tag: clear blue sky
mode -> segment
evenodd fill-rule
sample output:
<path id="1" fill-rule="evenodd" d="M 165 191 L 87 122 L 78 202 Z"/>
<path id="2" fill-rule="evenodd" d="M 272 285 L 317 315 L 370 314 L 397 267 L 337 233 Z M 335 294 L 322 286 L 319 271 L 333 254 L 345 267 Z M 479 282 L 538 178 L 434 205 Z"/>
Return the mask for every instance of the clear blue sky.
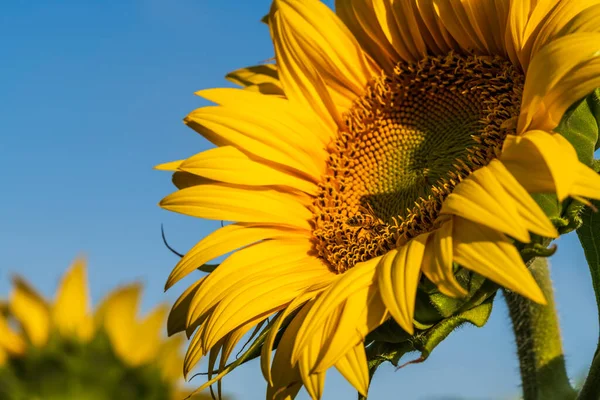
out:
<path id="1" fill-rule="evenodd" d="M 269 6 L 269 0 L 241 0 L 13 1 L 0 5 L 0 181 L 3 187 L 0 211 L 0 298 L 9 294 L 8 273 L 20 272 L 46 295 L 52 294 L 61 273 L 77 254 L 88 255 L 92 297 L 95 303 L 113 286 L 139 278 L 145 283 L 144 310 L 161 301 L 173 301 L 191 281 L 179 283 L 165 295 L 161 289 L 177 258 L 165 249 L 160 238 L 160 223 L 164 223 L 171 244 L 183 252 L 218 225 L 163 211 L 155 204 L 172 190 L 169 175 L 152 169 L 152 165 L 188 156 L 205 149 L 209 145 L 180 121 L 189 112 L 206 103 L 192 94 L 198 89 L 226 85 L 222 75 L 236 68 L 261 62 L 273 55 L 266 26 L 258 22 Z M 469 327 L 455 333 L 437 349 L 427 362 L 397 371 L 385 365 L 374 378 L 370 399 L 437 399 L 460 395 L 468 399 L 506 399 L 519 392 L 518 368 L 506 309 L 499 297 L 489 324 L 481 329 Z M 596 345 L 598 328 L 594 299 L 583 255 L 573 235 L 560 240 L 558 255 L 553 258 L 553 269 L 570 375 L 582 373 L 589 363 Z M 263 399 L 265 386 L 256 363 L 250 363 L 225 380 L 226 391 L 243 400 Z M 325 398 L 355 398 L 352 389 L 332 372 L 327 381 Z"/>

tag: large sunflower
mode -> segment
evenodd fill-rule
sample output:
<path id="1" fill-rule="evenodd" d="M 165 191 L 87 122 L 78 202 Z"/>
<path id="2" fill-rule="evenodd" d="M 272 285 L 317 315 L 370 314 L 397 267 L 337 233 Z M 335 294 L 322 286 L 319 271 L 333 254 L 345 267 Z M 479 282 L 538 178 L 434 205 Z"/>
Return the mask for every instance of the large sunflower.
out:
<path id="1" fill-rule="evenodd" d="M 186 373 L 209 351 L 211 366 L 220 352 L 222 366 L 238 340 L 257 323 L 278 312 L 263 346 L 262 369 L 268 384 L 267 398 L 293 398 L 303 384 L 313 398 L 321 397 L 326 371 L 334 365 L 360 393 L 366 394 L 369 382 L 364 343 L 365 336 L 391 317 L 407 332 L 411 333 L 418 284 L 429 279 L 445 295 L 459 297 L 467 293 L 453 275 L 458 267 L 468 269 L 543 305 L 545 298 L 516 249 L 538 238 L 555 238 L 559 232 L 531 194 L 551 193 L 561 202 L 570 197 L 587 204 L 586 198 L 600 199 L 600 177 L 580 161 L 574 148 L 567 139 L 554 131 L 568 107 L 600 85 L 600 1 L 544 0 L 339 0 L 334 12 L 317 0 L 275 0 L 268 18 L 277 64 L 249 69 L 231 75 L 248 88 L 203 90 L 196 93 L 218 105 L 194 110 L 184 121 L 218 147 L 157 168 L 173 171 L 178 190 L 160 202 L 163 208 L 201 218 L 234 221 L 204 238 L 183 257 L 168 278 L 167 289 L 202 264 L 233 251 L 219 267 L 185 291 L 171 312 L 171 331 L 187 330 L 193 337 L 183 366 Z M 273 361 L 270 354 L 277 336 L 278 345 Z"/>
<path id="2" fill-rule="evenodd" d="M 125 286 L 109 293 L 94 313 L 90 312 L 85 263 L 78 259 L 63 278 L 54 302 L 45 301 L 24 279 L 15 277 L 12 294 L 8 302 L 2 303 L 0 311 L 0 399 L 7 400 L 37 399 L 44 400 L 84 399 L 93 400 L 135 399 L 154 400 L 183 399 L 187 392 L 179 385 L 182 358 L 179 352 L 182 344 L 181 336 L 163 340 L 162 335 L 167 309 L 163 306 L 157 307 L 140 321 L 136 316 L 142 287 L 136 284 Z"/>

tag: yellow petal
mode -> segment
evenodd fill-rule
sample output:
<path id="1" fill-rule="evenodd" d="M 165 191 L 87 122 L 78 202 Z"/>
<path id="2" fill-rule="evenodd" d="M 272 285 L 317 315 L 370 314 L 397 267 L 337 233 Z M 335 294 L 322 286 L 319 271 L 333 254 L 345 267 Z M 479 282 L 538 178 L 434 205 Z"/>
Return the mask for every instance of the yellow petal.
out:
<path id="1" fill-rule="evenodd" d="M 559 134 L 553 134 L 543 131 L 536 130 L 525 133 L 522 137 L 512 138 L 507 142 L 499 159 L 509 171 L 529 193 L 539 192 L 556 193 L 560 202 L 571 194 L 573 184 L 576 177 L 580 162 L 574 149 L 571 144 Z"/>
<path id="2" fill-rule="evenodd" d="M 274 3 L 279 17 L 274 20 L 284 38 L 273 37 L 275 43 L 280 40 L 287 40 L 289 45 L 288 50 L 303 63 L 313 66 L 318 74 L 323 80 L 339 109 L 344 111 L 349 108 L 356 97 L 361 96 L 369 80 L 378 73 L 376 66 L 363 52 L 359 44 L 348 29 L 326 5 L 317 0 L 279 0 Z M 283 78 L 283 68 L 281 68 L 281 75 L 284 86 L 287 90 L 287 82 Z M 279 55 L 276 51 L 276 58 L 279 62 Z"/>
<path id="3" fill-rule="evenodd" d="M 289 317 L 294 312 L 303 306 L 304 304 L 313 299 L 323 291 L 329 285 L 326 281 L 310 287 L 301 295 L 296 297 L 275 319 L 262 347 L 261 354 L 261 369 L 267 383 L 272 386 L 273 382 L 271 371 L 271 353 L 273 350 L 274 343 L 280 328 L 285 319 Z"/>
<path id="4" fill-rule="evenodd" d="M 555 87 L 545 95 L 543 106 L 545 116 L 539 116 L 536 114 L 530 128 L 549 130 L 554 129 L 560 122 L 566 110 L 577 101 L 585 97 L 591 93 L 593 89 L 600 86 L 600 57 L 596 57 L 578 65 L 577 69 L 557 83 Z"/>
<path id="5" fill-rule="evenodd" d="M 192 174 L 188 172 L 176 171 L 172 176 L 172 184 L 179 189 L 184 189 L 189 187 L 201 185 L 215 183 L 209 179 Z"/>
<path id="6" fill-rule="evenodd" d="M 293 344 L 300 327 L 305 320 L 307 314 L 314 303 L 310 302 L 301 308 L 292 320 L 284 332 L 278 345 L 277 350 L 273 359 L 272 372 L 272 382 L 267 389 L 267 399 L 283 399 L 293 399 L 302 386 L 301 376 L 297 364 L 293 363 L 291 357 Z"/>
<path id="7" fill-rule="evenodd" d="M 439 229 L 431 233 L 426 244 L 422 266 L 422 271 L 432 283 L 436 285 L 441 293 L 451 297 L 466 297 L 467 291 L 456 281 L 453 270 L 453 243 L 452 232 L 453 224 L 451 218 L 443 223 Z"/>
<path id="8" fill-rule="evenodd" d="M 166 306 L 162 305 L 155 308 L 139 323 L 135 320 L 129 321 L 129 327 L 133 332 L 135 337 L 133 346 L 128 349 L 126 358 L 122 356 L 131 366 L 136 366 L 148 363 L 155 358 L 158 353 L 162 338 L 163 328 L 167 311 Z M 143 340 L 139 339 L 143 336 Z"/>
<path id="9" fill-rule="evenodd" d="M 353 1 L 341 0 L 335 0 L 335 7 L 336 13 L 354 35 L 361 46 L 377 63 L 381 68 L 388 72 L 392 72 L 394 67 L 401 58 L 386 37 L 378 21 L 373 5 L 373 0 L 357 0 Z"/>
<path id="10" fill-rule="evenodd" d="M 369 375 L 368 364 L 364 346 L 364 344 L 360 343 L 351 350 L 341 359 L 335 365 L 338 370 L 352 385 L 357 391 L 365 397 L 367 397 L 367 395 L 369 384 Z"/>
<path id="11" fill-rule="evenodd" d="M 532 57 L 544 46 L 557 38 L 573 33 L 580 32 L 592 32 L 600 30 L 600 7 L 598 6 L 600 0 L 581 0 L 577 1 L 565 0 L 560 0 L 556 6 L 551 10 L 538 34 L 534 37 L 531 54 Z"/>
<path id="12" fill-rule="evenodd" d="M 206 325 L 200 325 L 198 330 L 194 334 L 189 345 L 184 358 L 183 369 L 183 373 L 186 379 L 192 368 L 198 363 L 205 354 L 202 347 L 202 342 L 204 327 Z"/>
<path id="13" fill-rule="evenodd" d="M 154 169 L 158 170 L 171 171 L 176 171 L 180 168 L 179 167 L 184 160 L 178 160 L 174 161 L 161 164 L 155 166 Z"/>
<path id="14" fill-rule="evenodd" d="M 421 271 L 421 267 L 423 260 L 424 252 L 428 234 L 423 234 L 409 241 L 406 245 L 402 246 L 397 250 L 393 250 L 387 253 L 382 259 L 377 268 L 378 280 L 382 300 L 392 316 L 401 327 L 407 332 L 411 334 L 414 332 L 413 321 L 416 293 Z"/>
<path id="15" fill-rule="evenodd" d="M 286 186 L 290 188 L 297 189 L 314 196 L 319 190 L 316 184 L 305 179 L 291 171 L 285 171 L 275 166 L 271 166 L 253 159 L 235 147 L 231 146 L 222 146 L 202 152 L 185 160 L 180 166 L 180 170 L 217 181 L 232 184 L 255 186 Z"/>
<path id="16" fill-rule="evenodd" d="M 167 332 L 169 336 L 173 335 L 179 332 L 186 330 L 187 326 L 186 322 L 190 304 L 197 291 L 205 278 L 203 277 L 186 289 L 173 305 L 168 317 L 167 324 Z"/>
<path id="17" fill-rule="evenodd" d="M 492 160 L 487 167 L 494 175 L 512 199 L 525 226 L 528 230 L 539 235 L 552 238 L 556 238 L 559 234 L 553 224 L 540 207 L 533 199 L 525 189 L 509 171 L 503 163 L 497 160 Z"/>
<path id="18" fill-rule="evenodd" d="M 454 217 L 454 261 L 466 268 L 488 278 L 506 288 L 514 291 L 540 304 L 546 304 L 545 297 L 531 274 L 523 262 L 518 251 L 505 235 L 484 226 L 459 217 Z"/>
<path id="19" fill-rule="evenodd" d="M 311 338 L 318 330 L 322 328 L 328 318 L 350 297 L 372 287 L 376 284 L 376 268 L 381 256 L 356 265 L 351 269 L 340 275 L 338 280 L 326 291 L 317 299 L 309 314 L 306 319 L 311 322 L 304 323 L 300 329 L 296 338 L 292 358 L 293 363 L 298 360 L 303 349 L 308 343 Z M 364 301 L 363 306 L 367 303 Z"/>
<path id="20" fill-rule="evenodd" d="M 530 38 L 534 38 L 541 27 L 541 23 L 545 19 L 552 8 L 557 2 L 557 0 L 526 0 L 524 1 L 512 1 L 510 4 L 510 10 L 508 23 L 507 38 L 511 48 L 513 48 L 516 59 L 510 58 L 514 63 L 520 64 L 526 72 L 529 62 L 530 47 L 526 45 L 531 42 Z"/>
<path id="21" fill-rule="evenodd" d="M 264 64 L 260 65 L 254 66 L 239 69 L 226 75 L 226 79 L 232 82 L 244 87 L 248 90 L 255 91 L 268 95 L 276 95 L 283 96 L 285 95 L 279 79 L 276 66 L 272 64 Z"/>
<path id="22" fill-rule="evenodd" d="M 183 189 L 168 196 L 160 202 L 160 206 L 168 210 L 200 218 L 219 220 L 271 224 L 278 224 L 294 228 L 310 229 L 309 221 L 313 216 L 306 206 L 309 202 L 297 196 L 271 189 L 253 189 L 232 187 L 216 184 L 206 184 Z"/>
<path id="23" fill-rule="evenodd" d="M 0 314 L 0 351 L 3 351 L 8 354 L 16 355 L 20 355 L 24 353 L 26 349 L 26 343 L 22 336 L 13 330 L 4 316 Z"/>
<path id="24" fill-rule="evenodd" d="M 125 361 L 130 363 L 130 365 L 136 365 L 137 358 L 134 356 L 130 356 L 130 352 L 139 344 L 139 339 L 136 335 L 137 333 L 136 324 L 137 326 L 136 317 L 141 292 L 141 288 L 139 284 L 132 284 L 118 289 L 109 293 L 99 306 L 96 315 L 97 324 L 105 330 L 109 338 L 116 353 Z"/>
<path id="25" fill-rule="evenodd" d="M 85 339 L 82 330 L 88 331 L 87 325 L 90 326 L 89 305 L 90 301 L 89 296 L 86 275 L 86 267 L 84 259 L 77 259 L 72 265 L 63 277 L 62 281 L 57 291 L 52 313 L 53 320 L 59 332 L 65 336 L 77 336 L 81 339 Z"/>
<path id="26" fill-rule="evenodd" d="M 487 54 L 489 51 L 484 41 L 483 32 L 475 15 L 473 15 L 473 10 L 470 5 L 470 2 L 464 2 L 448 0 L 439 0 L 435 3 L 438 8 L 439 17 L 441 21 L 454 38 L 460 45 L 462 49 L 469 51 L 476 51 L 481 54 Z M 486 15 L 483 13 L 479 13 L 480 17 Z M 494 7 L 490 7 L 491 12 Z M 482 1 L 477 3 L 484 3 Z"/>
<path id="27" fill-rule="evenodd" d="M 48 339 L 50 327 L 50 311 L 47 303 L 26 281 L 16 276 L 13 280 L 13 290 L 10 301 L 10 309 L 12 314 L 18 319 L 31 343 L 35 346 L 39 347 L 45 345 Z"/>
<path id="28" fill-rule="evenodd" d="M 334 365 L 358 344 L 363 344 L 366 335 L 379 326 L 389 318 L 389 313 L 381 298 L 379 287 L 372 285 L 352 294 L 337 309 L 331 312 L 322 330 L 322 345 L 315 350 L 318 356 L 310 365 L 311 372 L 324 372 Z"/>
<path id="29" fill-rule="evenodd" d="M 309 237 L 309 231 L 296 231 L 278 227 L 261 226 L 237 224 L 231 224 L 223 227 L 213 232 L 199 242 L 180 260 L 171 273 L 166 283 L 165 290 L 168 289 L 181 279 L 209 261 L 228 253 L 234 250 L 265 239 L 272 239 L 278 237 Z"/>
<path id="30" fill-rule="evenodd" d="M 238 108 L 219 106 L 211 106 L 198 109 L 189 114 L 184 120 L 186 124 L 201 134 L 209 140 L 219 146 L 227 144 L 235 146 L 257 157 L 292 168 L 314 179 L 318 179 L 323 171 L 325 160 L 323 153 L 324 149 L 317 153 L 318 147 L 305 148 L 306 140 L 303 142 L 301 135 L 294 133 L 295 125 L 293 120 L 287 120 L 285 115 L 274 114 L 263 109 L 261 113 L 248 107 Z M 260 97 L 268 99 L 268 95 Z"/>
<path id="31" fill-rule="evenodd" d="M 590 168 L 582 163 L 579 163 L 573 185 L 570 191 L 572 195 L 583 197 L 585 198 L 600 199 L 600 175 Z"/>
<path id="32" fill-rule="evenodd" d="M 280 272 L 290 271 L 295 268 L 302 269 L 297 264 L 304 261 L 309 262 L 313 256 L 309 255 L 313 245 L 307 240 L 275 239 L 258 243 L 232 253 L 217 269 L 207 276 L 190 304 L 188 316 L 188 327 L 195 325 L 204 318 L 206 314 L 236 287 L 245 282 L 249 282 L 266 277 L 275 277 Z"/>
<path id="33" fill-rule="evenodd" d="M 434 54 L 439 55 L 447 54 L 450 50 L 460 50 L 460 46 L 445 27 L 441 18 L 438 14 L 438 8 L 436 0 L 423 0 L 414 3 L 414 7 L 419 11 L 415 11 L 415 16 L 420 27 L 420 31 L 424 38 L 430 35 L 431 39 L 427 41 L 428 47 L 432 50 Z"/>
<path id="34" fill-rule="evenodd" d="M 203 342 L 206 351 L 230 331 L 253 320 L 261 320 L 285 307 L 308 288 L 318 283 L 325 282 L 330 282 L 337 276 L 318 258 L 308 258 L 297 263 L 293 263 L 283 266 L 273 266 L 270 273 L 239 284 L 228 289 L 205 323 L 207 325 Z"/>
<path id="35" fill-rule="evenodd" d="M 222 400 L 222 378 L 230 372 L 225 369 L 229 358 L 236 346 L 248 331 L 256 325 L 255 320 L 236 329 L 227 335 L 222 339 L 211 349 L 208 364 L 208 380 L 195 391 L 199 392 L 207 388 L 216 382 L 218 385 L 218 391 L 217 398 Z M 220 351 L 219 367 L 218 370 L 219 372 L 215 377 L 213 373 L 217 356 Z"/>
<path id="36" fill-rule="evenodd" d="M 559 90 L 564 96 L 563 102 L 573 103 L 580 98 L 573 98 L 568 92 L 561 88 L 560 82 L 570 75 L 577 81 L 578 69 L 588 61 L 600 56 L 600 33 L 581 32 L 572 34 L 555 40 L 543 48 L 535 55 L 527 72 L 517 132 L 522 133 L 528 130 L 538 129 L 549 130 L 554 129 L 558 124 L 566 107 L 560 112 L 561 107 L 554 106 L 550 110 L 548 102 L 554 91 Z M 580 95 L 582 91 L 589 93 L 595 89 L 596 80 L 581 83 L 576 94 Z M 548 114 L 551 110 L 552 114 Z"/>
<path id="37" fill-rule="evenodd" d="M 402 61 L 415 62 L 423 58 L 427 50 L 419 32 L 415 19 L 414 12 L 414 8 L 406 2 L 403 4 L 386 0 L 373 0 L 372 5 L 380 28 L 388 42 L 400 57 L 396 62 Z"/>
<path id="38" fill-rule="evenodd" d="M 263 95 L 238 89 L 228 88 L 202 89 L 195 94 L 222 106 L 229 108 L 243 108 L 262 115 L 269 120 L 276 116 L 278 120 L 286 122 L 290 130 L 286 134 L 293 134 L 300 138 L 304 149 L 311 154 L 317 154 L 310 151 L 323 151 L 323 145 L 328 145 L 331 140 L 337 132 L 333 130 L 314 114 L 313 109 L 287 99 Z"/>
<path id="39" fill-rule="evenodd" d="M 530 242 L 530 236 L 517 210 L 514 199 L 509 195 L 499 182 L 490 169 L 486 166 L 475 171 L 467 178 L 458 184 L 442 205 L 441 214 L 457 215 L 507 234 L 524 243 Z"/>

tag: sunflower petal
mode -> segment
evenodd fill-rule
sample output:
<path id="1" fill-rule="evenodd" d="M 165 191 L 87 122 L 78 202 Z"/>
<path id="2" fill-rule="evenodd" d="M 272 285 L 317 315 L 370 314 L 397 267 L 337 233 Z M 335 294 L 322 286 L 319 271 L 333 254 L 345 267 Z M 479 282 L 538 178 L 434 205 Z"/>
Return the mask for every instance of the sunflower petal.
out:
<path id="1" fill-rule="evenodd" d="M 267 399 L 293 399 L 302 386 L 302 382 L 299 369 L 297 364 L 292 362 L 292 354 L 294 339 L 303 323 L 314 302 L 308 302 L 299 310 L 285 330 L 282 336 L 274 356 L 271 371 L 272 380 L 267 389 Z"/>
<path id="2" fill-rule="evenodd" d="M 264 376 L 269 385 L 273 385 L 273 381 L 271 371 L 271 355 L 276 337 L 281 326 L 285 320 L 287 318 L 294 312 L 303 306 L 309 301 L 313 299 L 327 287 L 329 283 L 322 282 L 317 285 L 310 287 L 301 295 L 294 298 L 291 302 L 276 318 L 264 341 L 261 352 L 261 369 Z"/>
<path id="3" fill-rule="evenodd" d="M 369 375 L 368 364 L 364 344 L 360 343 L 351 350 L 341 359 L 335 365 L 338 370 L 352 385 L 362 396 L 367 397 L 367 395 L 369 384 Z"/>
<path id="4" fill-rule="evenodd" d="M 439 17 L 441 21 L 454 38 L 460 45 L 463 50 L 470 51 L 474 50 L 480 53 L 487 54 L 489 51 L 483 41 L 481 35 L 481 31 L 477 23 L 480 22 L 469 12 L 473 10 L 469 6 L 470 2 L 464 2 L 448 0 L 437 0 L 435 3 L 438 8 Z"/>
<path id="5" fill-rule="evenodd" d="M 527 132 L 523 136 L 511 138 L 506 144 L 502 154 L 499 159 L 507 169 L 528 192 L 533 193 L 539 192 L 556 193 L 560 202 L 572 193 L 573 183 L 578 174 L 579 162 L 575 149 L 559 134 L 553 134 L 543 131 L 537 130 Z"/>
<path id="6" fill-rule="evenodd" d="M 467 178 L 458 184 L 454 190 L 446 199 L 442 205 L 441 214 L 457 215 L 507 234 L 524 243 L 529 243 L 531 239 L 517 210 L 515 202 L 498 181 L 488 166 L 476 170 Z"/>
<path id="7" fill-rule="evenodd" d="M 478 223 L 475 223 L 460 217 L 454 217 L 454 261 L 467 268 L 483 276 L 540 304 L 546 304 L 545 298 L 541 290 L 523 262 L 518 251 L 505 235 Z"/>
<path id="8" fill-rule="evenodd" d="M 560 82 L 566 77 L 570 76 L 576 83 L 580 73 L 579 69 L 586 63 L 600 55 L 600 33 L 592 32 L 579 32 L 557 39 L 540 50 L 534 57 L 527 71 L 521 109 L 521 113 L 519 117 L 517 132 L 522 133 L 528 130 L 538 129 L 549 130 L 554 129 L 558 124 L 562 115 L 559 110 L 564 107 L 563 111 L 580 98 L 580 92 L 591 93 L 596 87 L 597 81 L 593 79 L 589 82 L 581 81 L 576 94 L 579 98 L 573 98 L 565 89 L 561 90 Z M 560 90 L 566 96 L 561 103 L 568 103 L 567 107 L 554 105 L 550 111 L 548 101 L 555 90 Z M 594 62 L 593 67 L 599 68 Z M 548 114 L 551 110 L 552 114 Z"/>
<path id="9" fill-rule="evenodd" d="M 173 305 L 167 320 L 167 334 L 171 336 L 179 332 L 186 330 L 187 326 L 187 317 L 189 308 L 192 300 L 203 281 L 206 277 L 203 277 L 187 288 L 179 297 Z"/>
<path id="10" fill-rule="evenodd" d="M 301 134 L 294 134 L 295 125 L 293 120 L 286 120 L 285 115 L 279 115 L 271 113 L 265 116 L 265 109 L 261 112 L 243 107 L 237 108 L 221 106 L 210 106 L 195 110 L 186 117 L 184 122 L 216 145 L 231 145 L 239 148 L 257 157 L 292 168 L 314 179 L 318 179 L 323 169 L 325 160 L 320 153 L 316 153 L 317 147 L 305 149 L 306 140 L 303 142 Z"/>
<path id="11" fill-rule="evenodd" d="M 313 195 L 317 194 L 318 188 L 316 184 L 305 179 L 290 171 L 285 171 L 254 160 L 246 154 L 233 146 L 222 146 L 202 152 L 185 160 L 180 166 L 180 170 L 217 181 L 232 184 L 255 186 L 286 186 Z"/>
<path id="12" fill-rule="evenodd" d="M 592 32 L 600 30 L 600 0 L 582 0 L 578 1 L 564 0 L 560 0 L 556 6 L 549 13 L 537 35 L 530 39 L 533 43 L 530 57 L 534 56 L 539 50 L 549 43 L 556 39 L 573 33 L 582 32 Z"/>
<path id="13" fill-rule="evenodd" d="M 148 363 L 158 354 L 159 347 L 161 343 L 161 336 L 163 326 L 168 309 L 163 305 L 155 308 L 139 323 L 134 319 L 128 323 L 130 329 L 134 331 L 134 337 L 137 338 L 143 334 L 144 341 L 134 339 L 133 346 L 128 349 L 126 357 L 122 356 L 130 365 L 137 366 Z"/>
<path id="14" fill-rule="evenodd" d="M 188 316 L 188 327 L 195 325 L 204 318 L 208 312 L 233 290 L 244 282 L 249 282 L 267 277 L 274 277 L 281 273 L 287 273 L 303 269 L 297 265 L 301 262 L 311 258 L 308 253 L 312 247 L 311 243 L 307 240 L 273 239 L 250 246 L 235 252 L 226 259 L 217 269 L 207 276 L 190 304 Z M 246 293 L 248 297 L 253 293 Z"/>
<path id="15" fill-rule="evenodd" d="M 190 250 L 185 255 L 178 263 L 171 273 L 166 283 L 165 290 L 167 290 L 184 277 L 209 261 L 242 247 L 267 239 L 271 239 L 279 237 L 308 237 L 308 232 L 290 230 L 285 228 L 254 225 L 234 224 L 230 224 L 219 229 L 207 236 L 199 242 Z"/>
<path id="16" fill-rule="evenodd" d="M 413 325 L 413 317 L 415 304 L 416 292 L 420 276 L 426 241 L 429 234 L 423 234 L 411 240 L 405 245 L 396 250 L 392 250 L 385 255 L 377 267 L 378 273 L 378 282 L 383 302 L 397 323 L 407 332 L 412 334 L 414 330 Z"/>
<path id="17" fill-rule="evenodd" d="M 125 361 L 132 365 L 136 365 L 136 357 L 129 352 L 137 346 L 136 330 L 132 325 L 136 320 L 136 316 L 141 293 L 141 286 L 138 284 L 132 284 L 120 288 L 108 294 L 102 301 L 96 313 L 96 323 L 105 330 L 109 338 L 116 353 Z"/>
<path id="18" fill-rule="evenodd" d="M 239 285 L 229 290 L 215 308 L 206 322 L 205 338 L 203 342 L 205 347 L 209 348 L 228 332 L 242 325 L 258 318 L 262 319 L 285 307 L 308 288 L 318 283 L 334 280 L 335 275 L 319 259 L 313 258 L 313 260 L 303 260 L 296 264 L 290 264 L 286 269 L 273 267 L 273 275 L 267 275 Z M 273 279 L 275 275 L 278 279 Z"/>
<path id="19" fill-rule="evenodd" d="M 344 111 L 350 107 L 355 97 L 361 96 L 366 85 L 371 78 L 378 73 L 376 66 L 363 52 L 361 47 L 352 34 L 329 7 L 317 0 L 277 0 L 275 4 L 279 17 L 276 22 L 290 45 L 288 51 L 294 52 L 296 57 L 306 63 L 314 66 L 318 75 L 322 77 L 336 104 Z M 274 41 L 280 40 L 274 36 Z"/>
<path id="20" fill-rule="evenodd" d="M 423 0 L 414 2 L 414 7 L 419 11 L 415 11 L 415 15 L 420 26 L 421 34 L 425 37 L 430 34 L 432 40 L 435 44 L 435 47 L 430 45 L 431 50 L 437 55 L 446 54 L 452 50 L 460 50 L 460 46 L 448 31 L 445 26 L 441 18 L 438 14 L 438 7 L 435 0 Z"/>
<path id="21" fill-rule="evenodd" d="M 89 314 L 90 302 L 87 284 L 86 273 L 86 267 L 84 259 L 77 259 L 63 277 L 62 281 L 57 291 L 55 300 L 52 311 L 52 317 L 55 324 L 60 333 L 65 336 L 77 335 L 80 339 L 84 339 L 91 323 Z"/>
<path id="22" fill-rule="evenodd" d="M 179 167 L 184 160 L 178 160 L 174 161 L 160 164 L 155 166 L 154 169 L 158 170 L 171 171 L 176 171 L 180 168 Z"/>
<path id="23" fill-rule="evenodd" d="M 299 359 L 301 351 L 308 343 L 310 339 L 323 325 L 329 316 L 350 297 L 359 292 L 372 286 L 376 283 L 376 277 L 377 265 L 382 257 L 378 257 L 358 264 L 351 269 L 347 271 L 326 291 L 317 299 L 306 320 L 311 322 L 304 323 L 299 330 L 295 342 L 294 349 L 292 355 L 292 362 L 296 362 Z"/>
<path id="24" fill-rule="evenodd" d="M 459 284 L 454 275 L 453 268 L 453 242 L 452 233 L 453 227 L 452 218 L 443 223 L 439 229 L 435 231 L 429 236 L 424 254 L 422 266 L 422 271 L 432 283 L 436 285 L 441 293 L 451 297 L 463 297 L 467 295 L 467 291 Z"/>
<path id="25" fill-rule="evenodd" d="M 289 128 L 289 133 L 293 134 L 302 139 L 303 148 L 309 152 L 324 148 L 318 144 L 328 145 L 335 133 L 316 116 L 311 108 L 286 99 L 268 96 L 233 88 L 217 88 L 197 91 L 195 94 L 219 105 L 231 108 L 243 108 L 263 115 L 268 119 L 272 119 L 275 114 L 279 120 L 287 122 Z"/>
<path id="26" fill-rule="evenodd" d="M 539 235 L 552 238 L 556 238 L 559 234 L 553 224 L 540 207 L 533 199 L 525 189 L 500 161 L 496 160 L 492 160 L 488 166 L 494 175 L 510 196 L 517 208 L 518 213 L 528 230 Z"/>
<path id="27" fill-rule="evenodd" d="M 386 37 L 378 21 L 373 4 L 373 0 L 358 0 L 354 1 L 340 0 L 335 0 L 335 9 L 338 16 L 352 32 L 361 46 L 378 64 L 384 70 L 391 72 L 396 64 L 401 58 Z"/>
<path id="28" fill-rule="evenodd" d="M 47 302 L 25 281 L 18 277 L 13 277 L 13 290 L 10 301 L 10 311 L 19 321 L 32 344 L 38 347 L 42 346 L 47 343 L 50 329 L 50 311 Z"/>
<path id="29" fill-rule="evenodd" d="M 194 186 L 177 191 L 163 199 L 159 204 L 165 209 L 200 218 L 208 219 L 254 223 L 275 224 L 306 230 L 310 228 L 311 213 L 297 196 L 271 189 L 260 189 L 250 190 L 246 188 L 231 187 L 217 184 L 207 184 Z"/>
<path id="30" fill-rule="evenodd" d="M 263 64 L 239 69 L 231 72 L 226 75 L 226 79 L 245 88 L 246 90 L 255 91 L 267 95 L 273 95 L 284 96 L 285 94 L 279 80 L 277 69 L 274 64 Z"/>
<path id="31" fill-rule="evenodd" d="M 366 335 L 379 326 L 389 318 L 389 313 L 381 298 L 379 287 L 371 286 L 356 292 L 330 314 L 328 321 L 323 327 L 322 345 L 318 353 L 318 357 L 315 363 L 311 365 L 311 371 L 316 372 L 324 372 L 334 365 L 358 344 L 363 344 Z"/>

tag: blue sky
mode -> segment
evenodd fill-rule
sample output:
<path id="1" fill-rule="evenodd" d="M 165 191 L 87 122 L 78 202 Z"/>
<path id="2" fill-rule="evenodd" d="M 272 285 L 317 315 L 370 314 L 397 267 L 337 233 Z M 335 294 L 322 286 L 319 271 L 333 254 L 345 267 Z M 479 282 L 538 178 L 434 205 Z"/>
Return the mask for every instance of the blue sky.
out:
<path id="1" fill-rule="evenodd" d="M 157 202 L 173 190 L 169 175 L 152 169 L 158 163 L 182 158 L 208 148 L 208 143 L 180 122 L 187 113 L 205 103 L 192 92 L 207 87 L 228 86 L 222 75 L 231 70 L 260 62 L 273 56 L 266 27 L 258 21 L 269 8 L 269 0 L 236 1 L 232 0 L 14 1 L 0 6 L 0 174 L 3 190 L 0 214 L 0 298 L 9 294 L 9 273 L 20 272 L 45 294 L 50 297 L 62 272 L 77 254 L 88 256 L 92 298 L 96 303 L 111 287 L 137 279 L 145 283 L 144 310 L 162 301 L 172 302 L 191 281 L 186 279 L 164 295 L 162 287 L 177 258 L 166 250 L 160 239 L 160 223 L 164 223 L 171 245 L 184 252 L 219 224 L 168 213 L 158 208 Z M 384 365 L 373 380 L 370 398 L 439 399 L 457 394 L 469 399 L 506 399 L 519 393 L 518 367 L 506 309 L 499 298 L 488 325 L 480 329 L 468 327 L 456 332 L 436 350 L 426 363 L 398 370 Z M 596 345 L 598 325 L 589 274 L 575 235 L 560 239 L 558 255 L 551 259 L 570 375 L 581 374 L 588 365 Z M 264 398 L 264 384 L 257 363 L 248 363 L 225 380 L 225 390 L 243 400 Z M 325 398 L 354 398 L 354 391 L 333 372 L 327 380 Z"/>

